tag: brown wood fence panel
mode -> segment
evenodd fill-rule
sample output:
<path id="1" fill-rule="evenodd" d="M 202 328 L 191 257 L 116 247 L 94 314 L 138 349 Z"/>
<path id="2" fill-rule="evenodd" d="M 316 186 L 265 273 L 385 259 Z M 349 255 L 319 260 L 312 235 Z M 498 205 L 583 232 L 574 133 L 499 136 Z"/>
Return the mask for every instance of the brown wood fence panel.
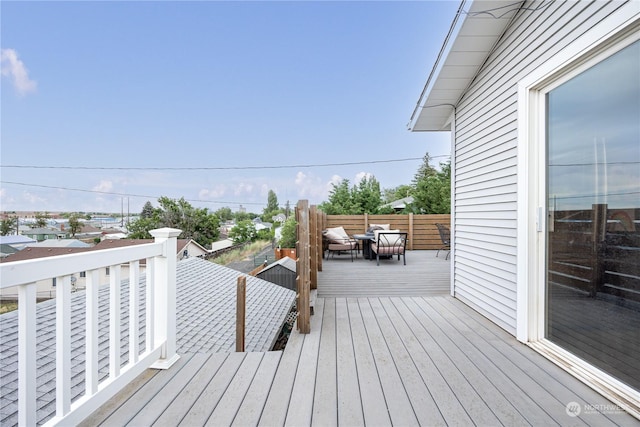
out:
<path id="1" fill-rule="evenodd" d="M 372 215 L 365 214 L 363 215 L 326 215 L 326 220 L 323 229 L 342 226 L 349 235 L 364 233 L 371 224 L 390 224 L 390 228 L 409 233 L 408 238 L 409 239 L 408 248 L 415 250 L 435 250 L 440 249 L 442 245 L 438 231 L 435 223 L 441 223 L 450 227 L 450 214 L 429 215 L 421 214 L 406 214 Z"/>

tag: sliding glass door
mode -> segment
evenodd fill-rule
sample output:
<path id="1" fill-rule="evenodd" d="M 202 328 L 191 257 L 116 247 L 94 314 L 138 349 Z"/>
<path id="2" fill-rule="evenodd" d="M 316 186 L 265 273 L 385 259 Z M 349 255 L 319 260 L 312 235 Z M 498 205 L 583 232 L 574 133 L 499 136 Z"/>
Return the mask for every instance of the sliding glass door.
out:
<path id="1" fill-rule="evenodd" d="M 568 77 L 546 94 L 547 187 L 546 292 L 546 338 L 639 391 L 640 388 L 640 41 L 637 41 L 581 72 Z"/>

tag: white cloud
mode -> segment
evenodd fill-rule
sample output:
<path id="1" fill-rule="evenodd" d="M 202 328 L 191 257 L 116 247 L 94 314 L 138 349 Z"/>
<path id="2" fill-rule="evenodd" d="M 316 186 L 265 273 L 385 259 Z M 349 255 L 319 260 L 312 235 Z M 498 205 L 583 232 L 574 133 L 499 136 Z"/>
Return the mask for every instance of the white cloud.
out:
<path id="1" fill-rule="evenodd" d="M 222 197 L 226 194 L 227 190 L 227 186 L 223 184 L 216 184 L 213 188 L 207 189 L 201 189 L 199 192 L 199 198 L 205 200 L 210 200 Z"/>
<path id="2" fill-rule="evenodd" d="M 97 185 L 92 188 L 93 191 L 107 192 L 111 192 L 113 189 L 113 182 L 111 181 L 105 180 L 101 180 Z"/>
<path id="3" fill-rule="evenodd" d="M 20 95 L 25 95 L 31 92 L 35 92 L 37 88 L 37 82 L 29 78 L 28 71 L 23 62 L 19 59 L 16 51 L 12 49 L 1 49 L 0 56 L 1 68 L 2 76 L 10 78 L 15 88 Z"/>
<path id="4" fill-rule="evenodd" d="M 234 194 L 235 196 L 246 195 L 250 195 L 254 193 L 254 185 L 255 184 L 242 182 L 236 186 L 234 190 Z"/>
<path id="5" fill-rule="evenodd" d="M 302 199 L 309 199 L 312 203 L 323 200 L 327 194 L 327 185 L 323 182 L 321 178 L 312 175 L 308 175 L 300 171 L 296 173 L 295 184 L 297 191 L 297 196 Z"/>

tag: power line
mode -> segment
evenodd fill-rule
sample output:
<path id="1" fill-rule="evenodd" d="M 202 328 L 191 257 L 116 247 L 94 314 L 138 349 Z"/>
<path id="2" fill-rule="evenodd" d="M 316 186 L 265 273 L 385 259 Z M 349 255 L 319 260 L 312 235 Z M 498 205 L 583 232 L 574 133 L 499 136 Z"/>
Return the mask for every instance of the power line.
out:
<path id="1" fill-rule="evenodd" d="M 43 184 L 35 184 L 23 183 L 8 181 L 0 181 L 1 184 L 7 184 L 31 187 L 43 188 L 59 190 L 83 192 L 88 193 L 106 194 L 107 195 L 130 197 L 134 197 L 150 199 L 159 199 L 160 196 L 143 195 L 126 193 L 111 192 L 96 190 L 90 190 L 66 187 L 42 185 Z M 184 199 L 189 202 L 213 203 L 229 205 L 254 205 L 263 206 L 267 203 L 249 202 L 216 201 L 195 199 Z"/>
<path id="2" fill-rule="evenodd" d="M 347 166 L 372 164 L 389 163 L 423 160 L 421 156 L 412 158 L 394 159 L 336 163 L 308 164 L 280 165 L 254 166 L 229 166 L 207 167 L 111 167 L 89 166 L 58 166 L 36 165 L 0 165 L 0 168 L 31 169 L 54 169 L 77 170 L 141 170 L 164 171 L 185 171 L 208 170 L 248 170 L 271 169 L 306 168 L 324 167 Z M 431 159 L 449 157 L 451 155 L 439 155 L 437 156 L 430 156 Z"/>

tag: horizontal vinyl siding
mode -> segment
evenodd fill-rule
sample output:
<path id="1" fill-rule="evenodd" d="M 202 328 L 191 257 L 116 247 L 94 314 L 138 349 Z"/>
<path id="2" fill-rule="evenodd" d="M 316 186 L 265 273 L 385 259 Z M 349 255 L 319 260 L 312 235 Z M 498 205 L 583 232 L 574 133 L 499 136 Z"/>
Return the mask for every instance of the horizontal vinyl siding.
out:
<path id="1" fill-rule="evenodd" d="M 587 31 L 597 23 L 616 11 L 623 3 L 586 2 L 527 2 L 508 30 L 459 104 L 456 113 L 454 202 L 455 216 L 455 258 L 454 273 L 455 295 L 509 332 L 515 335 L 516 325 L 517 210 L 517 86 L 519 81 Z"/>

